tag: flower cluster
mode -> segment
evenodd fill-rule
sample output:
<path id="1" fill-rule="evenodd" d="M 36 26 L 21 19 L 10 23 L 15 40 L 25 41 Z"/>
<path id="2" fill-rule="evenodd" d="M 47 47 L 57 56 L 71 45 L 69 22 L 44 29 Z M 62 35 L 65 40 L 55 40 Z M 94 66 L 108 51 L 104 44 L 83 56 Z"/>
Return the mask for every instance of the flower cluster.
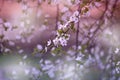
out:
<path id="1" fill-rule="evenodd" d="M 69 34 L 62 34 L 62 36 L 60 35 L 56 37 L 53 41 L 54 45 L 56 46 L 60 45 L 65 46 L 67 45 L 67 41 L 69 40 L 70 36 Z"/>
<path id="2" fill-rule="evenodd" d="M 71 16 L 69 21 L 72 22 L 73 22 L 77 23 L 80 17 L 79 12 L 80 11 L 75 11 L 72 16 Z"/>
<path id="3" fill-rule="evenodd" d="M 79 13 L 78 11 L 75 11 L 68 21 L 68 23 L 67 21 L 64 25 L 62 24 L 61 24 L 58 26 L 57 35 L 55 39 L 53 39 L 53 42 L 55 46 L 62 45 L 63 46 L 67 46 L 67 41 L 68 41 L 70 37 L 69 33 L 68 35 L 67 33 L 70 28 L 71 27 L 67 27 L 72 23 L 77 23 L 79 19 L 80 18 Z"/>

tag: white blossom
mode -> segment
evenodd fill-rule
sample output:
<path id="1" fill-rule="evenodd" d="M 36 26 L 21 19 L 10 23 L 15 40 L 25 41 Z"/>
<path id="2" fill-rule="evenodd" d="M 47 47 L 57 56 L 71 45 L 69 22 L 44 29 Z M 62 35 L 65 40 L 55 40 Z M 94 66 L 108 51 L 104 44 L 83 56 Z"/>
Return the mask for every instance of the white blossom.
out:
<path id="1" fill-rule="evenodd" d="M 60 11 L 64 13 L 65 12 L 69 10 L 67 9 L 69 8 L 65 7 Z"/>
<path id="2" fill-rule="evenodd" d="M 10 50 L 11 49 L 5 48 L 5 52 L 9 52 Z"/>
<path id="3" fill-rule="evenodd" d="M 67 44 L 67 39 L 66 41 L 65 37 L 60 37 L 59 39 L 60 43 L 62 46 L 66 46 Z"/>
<path id="4" fill-rule="evenodd" d="M 38 44 L 37 47 L 38 50 L 42 50 L 42 48 L 43 50 L 42 45 Z"/>
<path id="5" fill-rule="evenodd" d="M 35 76 L 39 75 L 40 71 L 34 67 L 32 69 L 32 74 L 37 75 Z"/>
<path id="6" fill-rule="evenodd" d="M 79 16 L 79 11 L 75 11 L 73 14 L 73 16 Z"/>
<path id="7" fill-rule="evenodd" d="M 63 34 L 65 35 L 65 39 L 68 40 L 70 39 L 70 34 Z"/>
<path id="8" fill-rule="evenodd" d="M 27 55 L 25 55 L 24 54 L 23 59 L 26 59 L 27 57 Z"/>
<path id="9" fill-rule="evenodd" d="M 114 52 L 117 54 L 118 52 L 119 54 L 120 49 L 118 48 L 116 48 Z"/>
<path id="10" fill-rule="evenodd" d="M 26 75 L 28 75 L 30 71 L 29 69 L 25 69 L 24 71 Z"/>
<path id="11" fill-rule="evenodd" d="M 24 64 L 21 60 L 19 63 L 20 66 L 23 66 Z"/>
<path id="12" fill-rule="evenodd" d="M 118 61 L 116 65 L 120 65 L 120 61 Z"/>
<path id="13" fill-rule="evenodd" d="M 47 46 L 50 46 L 52 42 L 51 41 L 50 39 L 48 42 L 47 40 Z"/>
<path id="14" fill-rule="evenodd" d="M 45 45 L 45 51 L 46 53 L 48 49 Z"/>
<path id="15" fill-rule="evenodd" d="M 57 38 L 53 39 L 53 42 L 55 46 L 58 46 L 59 44 L 59 39 L 56 37 Z"/>
<path id="16" fill-rule="evenodd" d="M 27 24 L 30 24 L 30 20 L 28 18 L 26 21 Z"/>
<path id="17" fill-rule="evenodd" d="M 10 22 L 5 22 L 4 24 L 6 28 L 9 28 L 7 29 L 12 30 L 12 26 Z"/>
<path id="18" fill-rule="evenodd" d="M 45 64 L 51 64 L 51 61 L 49 60 L 45 60 Z"/>
<path id="19" fill-rule="evenodd" d="M 14 46 L 15 44 L 13 41 L 9 41 L 9 44 L 10 46 Z"/>
<path id="20" fill-rule="evenodd" d="M 12 72 L 12 75 L 16 75 L 17 73 L 14 69 Z"/>
<path id="21" fill-rule="evenodd" d="M 20 54 L 24 52 L 24 51 L 25 50 L 21 49 L 17 52 Z"/>
<path id="22" fill-rule="evenodd" d="M 61 23 L 58 27 L 59 31 L 60 29 L 65 30 L 66 28 L 66 26 L 65 25 L 61 25 Z"/>
<path id="23" fill-rule="evenodd" d="M 48 74 L 50 78 L 54 78 L 55 76 L 54 71 L 50 70 L 49 72 L 48 70 Z"/>
<path id="24" fill-rule="evenodd" d="M 20 22 L 20 26 L 23 27 L 25 27 L 25 22 L 21 21 L 23 22 Z"/>
<path id="25" fill-rule="evenodd" d="M 71 22 L 75 21 L 73 22 L 77 23 L 78 22 L 78 18 L 74 17 L 76 16 L 71 16 L 70 19 Z"/>
<path id="26" fill-rule="evenodd" d="M 22 5 L 22 10 L 27 10 L 28 8 L 28 6 L 26 5 Z"/>

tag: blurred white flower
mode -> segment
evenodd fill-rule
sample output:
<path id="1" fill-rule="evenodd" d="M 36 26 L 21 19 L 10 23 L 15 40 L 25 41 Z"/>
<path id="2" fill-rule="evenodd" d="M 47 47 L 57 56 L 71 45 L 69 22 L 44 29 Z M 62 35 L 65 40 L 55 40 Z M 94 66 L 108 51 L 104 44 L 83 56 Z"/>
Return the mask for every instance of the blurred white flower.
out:
<path id="1" fill-rule="evenodd" d="M 78 56 L 76 59 L 76 61 L 81 61 L 82 59 L 82 57 Z"/>
<path id="2" fill-rule="evenodd" d="M 117 66 L 116 71 L 119 75 L 120 73 L 120 68 L 118 67 Z"/>
<path id="3" fill-rule="evenodd" d="M 79 16 L 79 11 L 75 11 L 73 14 L 73 16 L 76 16 L 74 17 Z"/>
<path id="4" fill-rule="evenodd" d="M 95 6 L 100 7 L 101 5 L 101 3 L 99 2 L 94 2 Z"/>
<path id="5" fill-rule="evenodd" d="M 51 64 L 47 65 L 49 64 L 45 65 L 42 67 L 42 69 L 43 71 L 50 70 L 54 68 L 54 65 Z"/>
<path id="6" fill-rule="evenodd" d="M 50 78 L 54 78 L 55 76 L 54 71 L 50 70 L 49 72 L 48 70 L 48 74 Z"/>
<path id="7" fill-rule="evenodd" d="M 45 48 L 45 52 L 47 52 L 48 48 L 46 46 Z"/>
<path id="8" fill-rule="evenodd" d="M 50 16 L 51 15 L 47 14 L 46 13 L 45 18 L 49 18 Z"/>
<path id="9" fill-rule="evenodd" d="M 20 22 L 20 26 L 23 27 L 25 27 L 25 22 L 21 21 L 23 22 Z"/>
<path id="10" fill-rule="evenodd" d="M 24 64 L 21 60 L 19 63 L 20 66 L 24 65 Z"/>
<path id="11" fill-rule="evenodd" d="M 119 54 L 120 49 L 118 48 L 116 48 L 114 52 L 117 54 L 118 52 Z"/>
<path id="12" fill-rule="evenodd" d="M 39 75 L 40 71 L 34 67 L 32 69 L 32 74 L 37 75 L 35 76 Z"/>
<path id="13" fill-rule="evenodd" d="M 118 65 L 116 66 L 120 65 L 120 61 L 118 61 L 116 65 Z"/>
<path id="14" fill-rule="evenodd" d="M 42 59 L 39 61 L 40 65 L 43 61 L 43 59 Z"/>
<path id="15" fill-rule="evenodd" d="M 37 47 L 38 50 L 42 50 L 43 49 L 42 45 L 38 44 Z"/>
<path id="16" fill-rule="evenodd" d="M 12 75 L 16 75 L 17 73 L 14 69 L 12 72 Z"/>
<path id="17" fill-rule="evenodd" d="M 66 28 L 66 26 L 65 25 L 61 25 L 61 23 L 58 27 L 58 29 L 60 29 L 65 30 Z"/>
<path id="18" fill-rule="evenodd" d="M 30 71 L 29 69 L 25 69 L 24 71 L 26 75 L 28 75 Z"/>
<path id="19" fill-rule="evenodd" d="M 47 41 L 47 46 L 50 46 L 51 44 L 51 40 Z"/>
<path id="20" fill-rule="evenodd" d="M 10 30 L 12 30 L 12 26 L 10 22 L 6 22 L 5 21 L 4 26 Z"/>
<path id="21" fill-rule="evenodd" d="M 70 21 L 73 22 L 77 23 L 78 22 L 78 18 L 80 18 L 79 13 L 79 11 L 75 11 L 71 17 L 70 16 Z"/>
<path id="22" fill-rule="evenodd" d="M 66 46 L 67 45 L 67 41 L 65 37 L 60 37 L 59 39 L 60 43 L 62 46 Z"/>
<path id="23" fill-rule="evenodd" d="M 56 37 L 57 38 L 53 39 L 53 42 L 55 46 L 58 46 L 59 44 L 59 39 Z"/>
<path id="24" fill-rule="evenodd" d="M 11 49 L 5 48 L 5 52 L 9 52 L 10 50 Z"/>
<path id="25" fill-rule="evenodd" d="M 24 51 L 25 50 L 21 49 L 17 52 L 20 54 L 24 52 Z"/>
<path id="26" fill-rule="evenodd" d="M 51 61 L 49 60 L 45 60 L 45 64 L 51 64 Z"/>
<path id="27" fill-rule="evenodd" d="M 25 55 L 24 54 L 23 59 L 26 59 L 27 57 L 27 55 Z"/>
<path id="28" fill-rule="evenodd" d="M 22 10 L 27 10 L 28 8 L 28 6 L 26 5 L 22 5 Z"/>
<path id="29" fill-rule="evenodd" d="M 28 18 L 26 21 L 27 24 L 30 24 L 30 20 Z"/>
<path id="30" fill-rule="evenodd" d="M 65 7 L 60 11 L 64 13 L 65 12 L 69 10 L 68 7 Z"/>
<path id="31" fill-rule="evenodd" d="M 9 44 L 10 46 L 14 46 L 15 44 L 13 41 L 9 41 Z"/>
<path id="32" fill-rule="evenodd" d="M 78 22 L 78 18 L 74 16 L 71 16 L 70 19 L 71 22 L 75 21 L 73 22 L 77 23 Z"/>

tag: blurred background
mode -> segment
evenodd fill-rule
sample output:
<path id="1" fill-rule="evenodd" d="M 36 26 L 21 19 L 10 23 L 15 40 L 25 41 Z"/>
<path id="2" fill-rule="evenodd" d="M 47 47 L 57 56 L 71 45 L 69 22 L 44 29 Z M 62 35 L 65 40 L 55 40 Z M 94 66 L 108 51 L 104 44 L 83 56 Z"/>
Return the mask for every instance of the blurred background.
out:
<path id="1" fill-rule="evenodd" d="M 120 80 L 120 42 L 119 44 L 120 37 L 119 33 L 120 29 L 120 8 L 119 3 L 120 5 L 120 0 L 0 0 L 0 80 Z M 55 33 L 59 32 L 60 25 L 64 25 L 68 23 L 72 19 L 74 19 L 73 15 L 74 15 L 77 10 L 79 14 L 76 19 L 67 26 L 68 31 L 64 32 L 70 35 L 69 39 L 66 46 L 60 46 L 62 45 L 56 46 L 54 44 L 54 40 L 58 34 Z"/>

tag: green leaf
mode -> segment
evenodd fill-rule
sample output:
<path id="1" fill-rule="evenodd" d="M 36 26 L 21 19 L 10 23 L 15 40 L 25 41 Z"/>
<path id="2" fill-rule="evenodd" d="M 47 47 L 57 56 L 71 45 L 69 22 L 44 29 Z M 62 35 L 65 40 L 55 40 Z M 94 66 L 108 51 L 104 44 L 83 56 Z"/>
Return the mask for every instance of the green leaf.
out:
<path id="1" fill-rule="evenodd" d="M 84 12 L 85 13 L 89 11 L 89 10 L 86 6 Z"/>
<path id="2" fill-rule="evenodd" d="M 58 33 L 61 34 L 63 33 L 63 30 L 59 29 L 61 30 L 58 30 Z"/>
<path id="3" fill-rule="evenodd" d="M 74 22 L 71 22 L 71 24 L 70 28 L 73 29 L 74 27 Z"/>
<path id="4" fill-rule="evenodd" d="M 60 46 L 56 48 L 51 52 L 56 54 L 59 53 L 62 49 L 62 47 Z"/>
<path id="5" fill-rule="evenodd" d="M 76 30 L 74 26 L 74 22 L 72 22 L 70 26 L 70 28 L 74 33 Z"/>
<path id="6" fill-rule="evenodd" d="M 81 51 L 83 54 L 86 48 L 87 48 L 87 44 L 85 45 L 83 45 Z"/>

